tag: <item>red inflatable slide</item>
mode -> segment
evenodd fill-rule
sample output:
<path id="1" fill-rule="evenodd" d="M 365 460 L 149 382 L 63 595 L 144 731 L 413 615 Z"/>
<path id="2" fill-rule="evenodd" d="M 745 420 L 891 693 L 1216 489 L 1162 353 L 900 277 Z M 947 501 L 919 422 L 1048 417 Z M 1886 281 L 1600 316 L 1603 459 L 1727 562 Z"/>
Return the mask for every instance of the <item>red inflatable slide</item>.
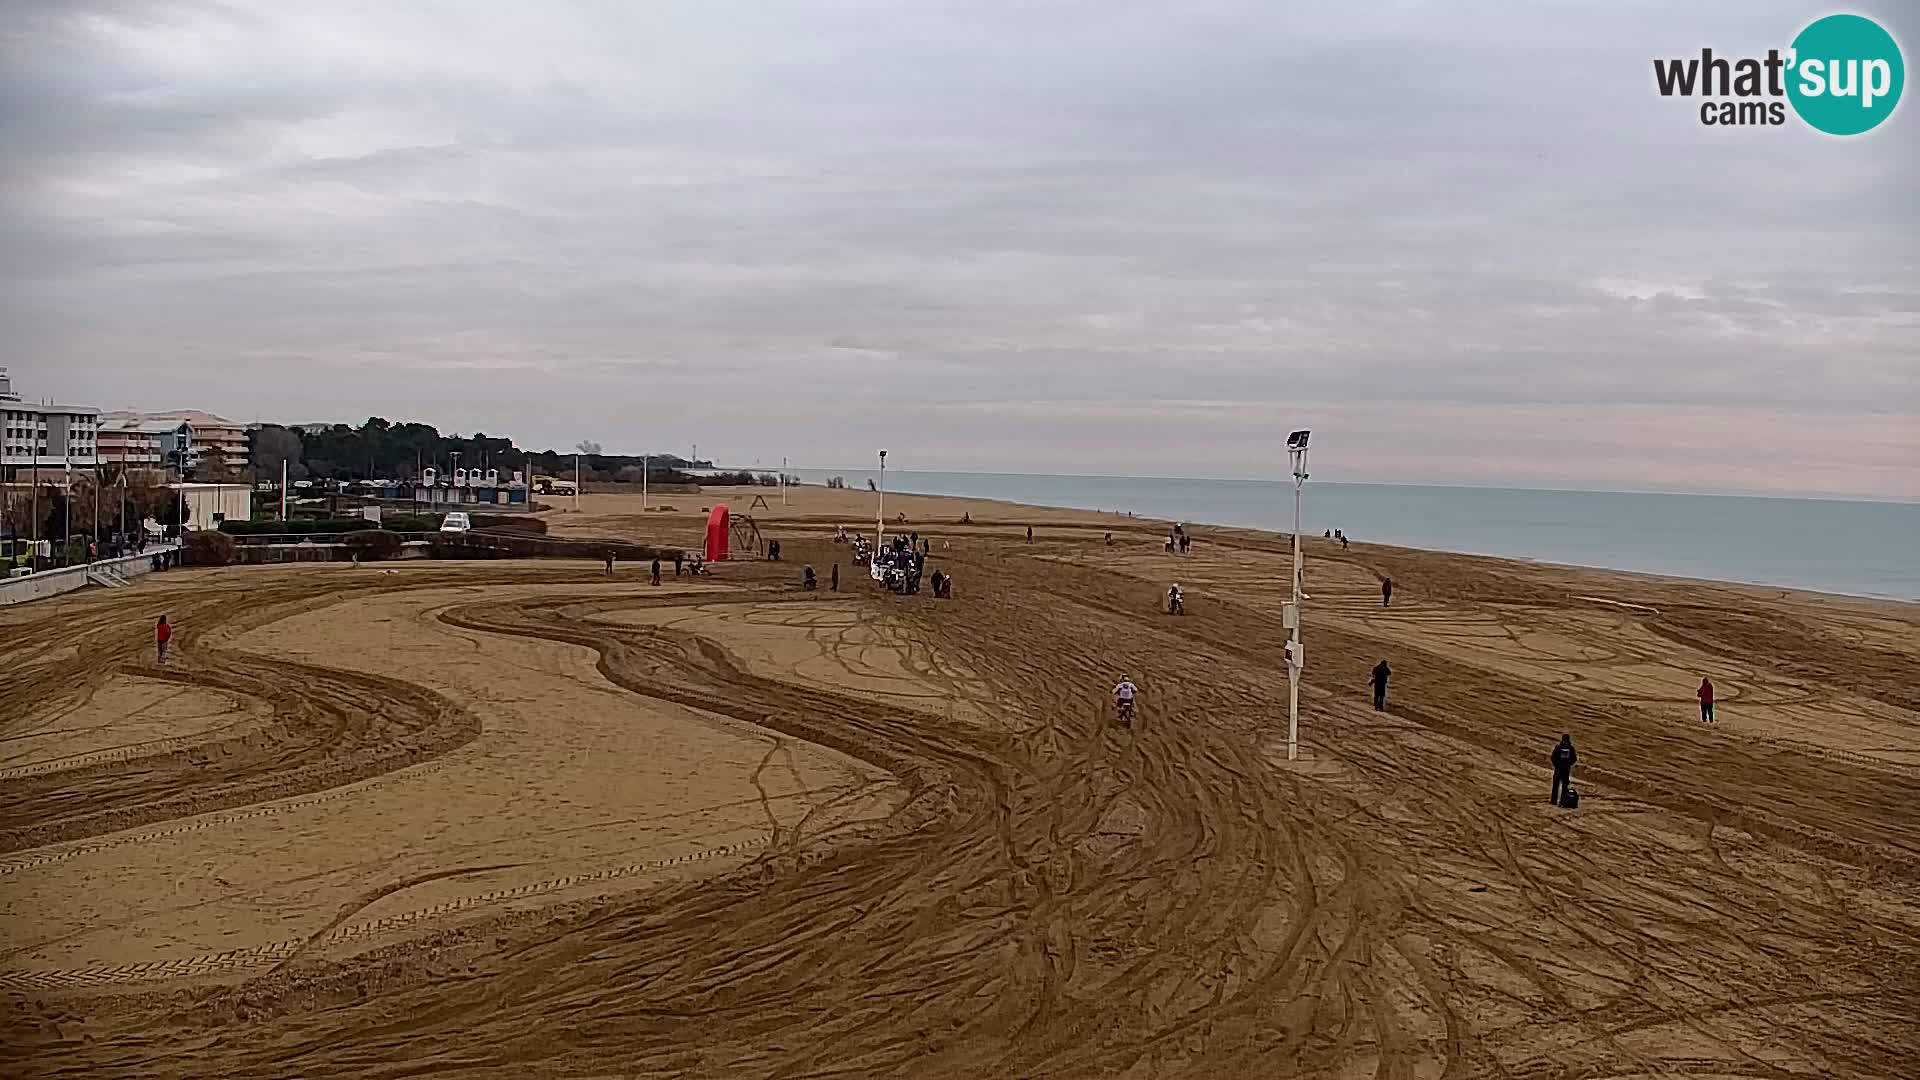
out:
<path id="1" fill-rule="evenodd" d="M 730 516 L 728 504 L 713 506 L 707 525 L 705 556 L 707 561 L 727 560 L 730 543 Z"/>

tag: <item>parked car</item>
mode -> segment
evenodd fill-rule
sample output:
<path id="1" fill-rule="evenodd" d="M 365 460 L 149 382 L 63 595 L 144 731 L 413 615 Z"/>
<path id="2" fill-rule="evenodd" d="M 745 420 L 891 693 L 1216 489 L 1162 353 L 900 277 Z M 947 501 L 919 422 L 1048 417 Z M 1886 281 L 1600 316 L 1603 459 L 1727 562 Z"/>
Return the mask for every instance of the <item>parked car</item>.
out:
<path id="1" fill-rule="evenodd" d="M 472 527 L 468 513 L 455 511 L 446 513 L 440 527 L 441 532 L 459 533 L 470 531 Z"/>

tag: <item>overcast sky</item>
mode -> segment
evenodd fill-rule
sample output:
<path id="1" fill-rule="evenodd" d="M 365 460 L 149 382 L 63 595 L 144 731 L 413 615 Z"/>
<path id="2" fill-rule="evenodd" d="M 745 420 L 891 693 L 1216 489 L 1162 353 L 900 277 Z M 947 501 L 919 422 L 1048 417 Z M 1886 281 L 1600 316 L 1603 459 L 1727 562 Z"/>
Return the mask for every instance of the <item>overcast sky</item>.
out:
<path id="1" fill-rule="evenodd" d="M 1874 134 L 1835 140 L 1802 127 L 1705 129 L 1694 105 L 1653 92 L 1652 58 L 1782 48 L 1826 3 L 1279 3 L 1268 0 L 576 3 L 0 0 L 0 357 L 22 392 L 111 408 L 202 408 L 248 420 L 357 422 L 372 414 L 563 448 L 590 438 L 613 450 L 689 449 L 726 461 L 860 467 L 883 445 L 897 468 L 1276 476 L 1289 427 L 1313 426 L 1322 479 L 1920 497 L 1920 104 L 1909 100 Z M 1882 19 L 1916 61 L 1916 9 L 1887 3 L 1857 9 Z"/>

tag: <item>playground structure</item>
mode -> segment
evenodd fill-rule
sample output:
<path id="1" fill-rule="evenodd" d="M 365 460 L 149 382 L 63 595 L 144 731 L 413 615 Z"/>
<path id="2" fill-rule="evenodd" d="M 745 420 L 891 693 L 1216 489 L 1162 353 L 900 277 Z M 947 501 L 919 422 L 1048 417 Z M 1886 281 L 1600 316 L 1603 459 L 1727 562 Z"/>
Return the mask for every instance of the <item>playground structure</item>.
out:
<path id="1" fill-rule="evenodd" d="M 751 514 L 732 514 L 728 504 L 720 504 L 710 508 L 705 545 L 705 559 L 710 562 L 739 558 L 764 558 L 766 553 L 766 542 Z"/>

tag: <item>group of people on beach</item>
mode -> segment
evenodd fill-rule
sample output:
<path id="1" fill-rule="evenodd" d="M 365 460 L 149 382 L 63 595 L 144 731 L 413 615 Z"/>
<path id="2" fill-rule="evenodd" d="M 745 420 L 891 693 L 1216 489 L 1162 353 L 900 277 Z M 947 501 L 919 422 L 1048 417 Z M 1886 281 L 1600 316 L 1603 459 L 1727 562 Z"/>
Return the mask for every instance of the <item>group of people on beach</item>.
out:
<path id="1" fill-rule="evenodd" d="M 702 556 L 696 554 L 689 559 L 684 551 L 676 550 L 672 555 L 673 568 L 676 578 L 689 574 L 693 576 L 710 576 L 710 572 L 706 567 Z M 649 584 L 655 586 L 661 585 L 662 577 L 662 559 L 656 556 L 651 559 L 649 567 Z M 603 554 L 604 575 L 610 578 L 615 575 L 616 554 L 610 549 Z"/>
<path id="2" fill-rule="evenodd" d="M 870 576 L 893 592 L 908 595 L 919 593 L 932 548 L 931 539 L 921 537 L 917 531 L 893 537 L 884 549 L 876 554 L 867 540 L 860 536 L 850 536 L 844 527 L 839 527 L 834 536 L 835 543 L 851 543 L 854 565 L 868 565 Z M 952 576 L 935 569 L 928 580 L 935 598 L 948 600 L 952 595 Z M 803 573 L 803 589 L 816 589 L 817 577 L 809 565 Z M 832 569 L 832 589 L 838 592 L 839 572 L 837 562 Z"/>

